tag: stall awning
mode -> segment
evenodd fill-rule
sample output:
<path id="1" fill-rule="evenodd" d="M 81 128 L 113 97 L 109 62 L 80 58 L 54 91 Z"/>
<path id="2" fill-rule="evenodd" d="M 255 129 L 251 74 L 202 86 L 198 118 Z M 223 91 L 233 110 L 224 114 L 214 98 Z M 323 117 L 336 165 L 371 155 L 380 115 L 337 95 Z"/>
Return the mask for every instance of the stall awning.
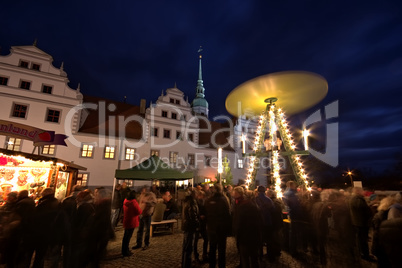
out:
<path id="1" fill-rule="evenodd" d="M 55 163 L 61 163 L 72 168 L 80 170 L 86 170 L 88 169 L 84 167 L 68 161 L 58 158 L 41 155 L 34 154 L 17 151 L 9 150 L 0 148 L 0 153 L 12 156 L 21 156 L 34 161 L 44 161 L 49 162 L 47 161 L 52 161 Z"/>
<path id="2" fill-rule="evenodd" d="M 157 156 L 154 155 L 134 167 L 128 169 L 116 170 L 115 177 L 118 179 L 148 180 L 156 179 L 161 180 L 178 180 L 189 179 L 193 178 L 193 171 L 182 171 L 172 168 L 166 163 Z"/>

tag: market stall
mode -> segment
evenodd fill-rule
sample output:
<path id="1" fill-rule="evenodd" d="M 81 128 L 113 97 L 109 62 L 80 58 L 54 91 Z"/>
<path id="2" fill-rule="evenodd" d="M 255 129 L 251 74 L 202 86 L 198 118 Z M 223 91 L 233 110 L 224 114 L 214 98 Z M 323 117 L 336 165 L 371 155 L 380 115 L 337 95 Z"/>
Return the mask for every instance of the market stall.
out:
<path id="1" fill-rule="evenodd" d="M 78 170 L 86 170 L 86 168 L 61 159 L 9 150 L 4 149 L 0 149 L 0 203 L 5 201 L 9 192 L 14 191 L 28 190 L 31 196 L 35 197 L 43 189 L 47 187 L 54 187 L 55 191 L 55 197 L 61 200 L 70 193 L 72 186 L 76 184 Z"/>

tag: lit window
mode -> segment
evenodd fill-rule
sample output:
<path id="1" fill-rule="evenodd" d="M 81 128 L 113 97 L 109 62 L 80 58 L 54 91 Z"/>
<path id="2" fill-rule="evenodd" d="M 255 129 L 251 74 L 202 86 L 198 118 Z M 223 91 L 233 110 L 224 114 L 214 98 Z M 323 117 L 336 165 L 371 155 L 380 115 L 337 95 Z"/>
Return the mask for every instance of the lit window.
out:
<path id="1" fill-rule="evenodd" d="M 29 62 L 21 60 L 19 66 L 24 68 L 28 68 Z"/>
<path id="2" fill-rule="evenodd" d="M 77 176 L 77 180 L 76 185 L 87 186 L 88 184 L 88 180 L 89 174 L 87 173 L 78 173 Z"/>
<path id="3" fill-rule="evenodd" d="M 170 138 L 170 130 L 164 129 L 163 133 L 163 137 L 166 138 Z"/>
<path id="4" fill-rule="evenodd" d="M 48 112 L 46 120 L 48 122 L 54 122 L 58 123 L 60 118 L 60 111 L 48 109 Z"/>
<path id="5" fill-rule="evenodd" d="M 151 156 L 156 155 L 154 156 L 159 156 L 159 151 L 157 150 L 151 150 Z"/>
<path id="6" fill-rule="evenodd" d="M 28 106 L 24 105 L 16 104 L 14 104 L 12 115 L 13 117 L 26 118 L 26 114 L 27 112 Z"/>
<path id="7" fill-rule="evenodd" d="M 168 112 L 166 111 L 162 111 L 162 117 L 166 117 L 167 119 L 168 115 Z"/>
<path id="8" fill-rule="evenodd" d="M 151 128 L 151 136 L 158 137 L 158 128 Z"/>
<path id="9" fill-rule="evenodd" d="M 45 155 L 54 155 L 55 153 L 55 145 L 44 145 L 42 150 L 42 154 Z"/>
<path id="10" fill-rule="evenodd" d="M 6 77 L 0 77 L 0 85 L 7 85 L 8 83 L 8 78 Z"/>
<path id="11" fill-rule="evenodd" d="M 34 70 L 38 70 L 39 72 L 40 68 L 40 65 L 38 64 L 33 63 L 32 65 L 32 69 Z"/>
<path id="12" fill-rule="evenodd" d="M 7 137 L 6 140 L 6 149 L 16 151 L 20 151 L 21 143 L 21 139 L 12 137 Z"/>
<path id="13" fill-rule="evenodd" d="M 173 119 L 177 119 L 177 114 L 175 113 L 171 113 L 171 118 Z"/>
<path id="14" fill-rule="evenodd" d="M 29 90 L 30 88 L 31 82 L 27 81 L 21 80 L 20 84 L 20 88 L 23 89 Z"/>
<path id="15" fill-rule="evenodd" d="M 135 156 L 135 149 L 131 148 L 126 148 L 125 157 L 126 160 L 134 160 Z"/>
<path id="16" fill-rule="evenodd" d="M 194 154 L 188 154 L 188 165 L 193 166 L 195 165 L 195 158 Z"/>
<path id="17" fill-rule="evenodd" d="M 243 159 L 238 159 L 238 167 L 239 169 L 243 169 Z"/>
<path id="18" fill-rule="evenodd" d="M 82 148 L 81 149 L 81 157 L 90 158 L 94 157 L 93 156 L 93 152 L 94 146 L 92 145 L 87 144 L 83 144 Z"/>
<path id="19" fill-rule="evenodd" d="M 53 88 L 52 86 L 44 85 L 42 87 L 42 91 L 43 93 L 52 94 L 52 90 Z"/>
<path id="20" fill-rule="evenodd" d="M 105 147 L 104 158 L 107 159 L 114 159 L 115 155 L 115 147 L 107 146 Z"/>
<path id="21" fill-rule="evenodd" d="M 169 160 L 171 165 L 175 164 L 174 165 L 177 163 L 178 153 L 176 152 L 170 152 L 169 155 Z"/>

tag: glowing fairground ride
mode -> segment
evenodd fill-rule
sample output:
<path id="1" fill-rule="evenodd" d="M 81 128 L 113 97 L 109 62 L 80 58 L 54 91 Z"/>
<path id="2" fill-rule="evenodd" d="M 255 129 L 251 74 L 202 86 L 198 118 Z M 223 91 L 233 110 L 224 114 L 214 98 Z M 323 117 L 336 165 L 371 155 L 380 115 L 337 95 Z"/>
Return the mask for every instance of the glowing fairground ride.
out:
<path id="1" fill-rule="evenodd" d="M 271 183 L 274 187 L 278 197 L 282 197 L 279 156 L 287 156 L 294 175 L 298 184 L 308 188 L 307 174 L 303 167 L 301 156 L 309 154 L 306 147 L 304 151 L 296 151 L 296 147 L 286 121 L 285 112 L 289 116 L 304 111 L 320 102 L 326 95 L 328 91 L 328 85 L 326 80 L 317 74 L 304 71 L 284 71 L 265 75 L 255 78 L 244 83 L 235 88 L 228 96 L 225 103 L 227 111 L 231 114 L 237 117 L 242 116 L 248 113 L 260 114 L 254 142 L 252 149 L 252 153 L 246 154 L 244 136 L 242 137 L 243 151 L 243 157 L 249 157 L 249 163 L 246 181 L 246 187 L 252 189 L 255 187 L 255 179 L 258 170 L 261 157 L 270 157 L 271 165 Z M 304 131 L 303 135 L 306 144 L 308 132 Z M 285 150 L 279 151 L 282 144 Z M 268 138 L 265 137 L 268 130 Z"/>

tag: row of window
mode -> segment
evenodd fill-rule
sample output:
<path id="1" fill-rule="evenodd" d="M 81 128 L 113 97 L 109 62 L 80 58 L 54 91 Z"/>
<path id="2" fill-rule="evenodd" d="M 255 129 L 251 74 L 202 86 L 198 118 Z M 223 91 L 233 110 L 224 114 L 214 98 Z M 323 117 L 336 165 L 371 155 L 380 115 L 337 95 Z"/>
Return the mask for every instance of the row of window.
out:
<path id="1" fill-rule="evenodd" d="M 19 88 L 23 89 L 30 90 L 31 86 L 31 81 L 23 80 L 21 79 L 20 81 Z M 41 92 L 44 93 L 48 94 L 52 94 L 53 86 L 49 85 L 42 84 L 42 87 Z M 7 86 L 9 78 L 4 76 L 0 76 L 0 85 L 2 85 Z"/>
<path id="2" fill-rule="evenodd" d="M 14 103 L 12 109 L 11 116 L 13 117 L 22 118 L 27 119 L 28 105 L 26 105 Z M 61 111 L 57 110 L 50 109 L 48 107 L 45 119 L 46 122 L 50 122 L 59 123 L 61 115 Z"/>
<path id="3" fill-rule="evenodd" d="M 168 118 L 168 111 L 162 110 L 161 112 L 161 116 L 167 118 Z M 171 112 L 171 119 L 178 119 L 178 114 L 173 112 Z M 186 118 L 186 115 L 182 115 L 180 119 L 180 120 L 184 120 L 185 122 Z"/>
<path id="4" fill-rule="evenodd" d="M 20 60 L 19 66 L 23 68 L 24 68 L 40 71 L 40 69 L 41 65 L 37 63 L 31 62 L 24 60 Z"/>
<path id="5" fill-rule="evenodd" d="M 7 137 L 5 149 L 16 151 L 20 151 L 21 145 L 21 139 L 12 137 Z M 90 144 L 83 144 L 81 150 L 80 156 L 84 158 L 93 158 L 94 146 Z M 116 148 L 112 146 L 105 146 L 104 153 L 104 159 L 115 159 Z M 55 145 L 43 145 L 41 155 L 55 155 L 55 151 L 56 149 Z M 125 160 L 135 160 L 135 148 L 125 148 Z M 169 160 L 170 164 L 177 164 L 178 156 L 179 156 L 177 152 L 169 152 Z M 187 161 L 188 161 L 187 165 L 194 166 L 195 164 L 195 154 L 188 154 Z M 204 162 L 205 166 L 211 166 L 211 156 L 204 156 Z M 243 160 L 238 158 L 237 168 L 243 168 Z M 159 156 L 160 152 L 156 150 L 151 150 L 150 155 L 154 155 Z"/>
<path id="6" fill-rule="evenodd" d="M 154 137 L 158 137 L 159 132 L 159 128 L 151 128 L 150 135 Z M 163 129 L 163 138 L 171 138 L 171 130 L 167 129 Z M 183 139 L 181 131 L 176 131 L 176 139 Z M 193 133 L 189 133 L 188 136 L 188 140 L 193 142 L 194 140 L 194 135 Z"/>

